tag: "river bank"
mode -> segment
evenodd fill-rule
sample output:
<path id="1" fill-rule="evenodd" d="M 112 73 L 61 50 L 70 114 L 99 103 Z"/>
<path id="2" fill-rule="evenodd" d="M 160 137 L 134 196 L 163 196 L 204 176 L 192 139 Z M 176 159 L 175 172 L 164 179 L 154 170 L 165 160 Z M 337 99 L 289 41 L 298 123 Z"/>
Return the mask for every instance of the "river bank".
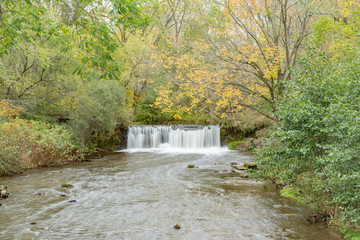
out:
<path id="1" fill-rule="evenodd" d="M 311 223 L 316 223 L 321 222 L 328 223 L 331 228 L 336 229 L 344 233 L 346 239 L 355 240 L 360 240 L 359 226 L 350 221 L 342 219 L 341 217 L 343 209 L 336 206 L 331 199 L 330 195 L 323 191 L 315 184 L 311 184 L 312 175 L 305 175 L 291 183 L 283 181 L 281 175 L 276 173 L 276 164 L 265 166 L 265 170 L 264 172 L 263 157 L 263 146 L 269 148 L 270 143 L 263 138 L 247 138 L 241 141 L 231 142 L 228 147 L 243 153 L 252 152 L 257 156 L 256 162 L 260 165 L 256 167 L 260 170 L 259 171 L 249 170 L 251 173 L 244 176 L 269 182 L 277 188 L 282 196 L 293 199 L 298 202 L 307 206 L 312 209 L 311 214 L 307 217 L 307 221 Z M 237 169 L 243 171 L 248 169 L 243 166 L 236 166 Z M 349 196 L 347 201 L 354 201 L 355 196 L 351 197 Z M 283 168 L 287 168 L 286 165 L 280 167 Z"/>

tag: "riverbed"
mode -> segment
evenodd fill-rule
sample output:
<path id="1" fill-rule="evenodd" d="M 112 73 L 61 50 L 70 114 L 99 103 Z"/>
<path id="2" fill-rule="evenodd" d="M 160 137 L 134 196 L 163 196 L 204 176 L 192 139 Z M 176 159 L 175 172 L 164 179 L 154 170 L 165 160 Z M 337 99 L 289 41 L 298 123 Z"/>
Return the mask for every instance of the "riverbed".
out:
<path id="1" fill-rule="evenodd" d="M 241 163 L 253 160 L 253 155 L 239 153 L 235 151 L 203 152 L 165 152 L 156 150 L 141 152 L 116 152 L 108 154 L 99 159 L 94 159 L 90 162 L 60 167 L 35 170 L 13 177 L 0 178 L 0 185 L 7 185 L 10 192 L 9 198 L 0 202 L 0 239 L 181 239 L 239 239 L 243 240 L 270 239 L 330 240 L 343 239 L 340 234 L 331 230 L 324 224 L 309 224 L 305 218 L 311 213 L 307 208 L 281 196 L 273 186 L 267 183 L 242 178 L 239 172 L 232 172 L 231 161 Z M 67 188 L 61 187 L 65 182 L 74 186 Z M 193 164 L 196 168 L 187 168 L 188 164 Z M 181 229 L 173 228 L 177 223 Z"/>

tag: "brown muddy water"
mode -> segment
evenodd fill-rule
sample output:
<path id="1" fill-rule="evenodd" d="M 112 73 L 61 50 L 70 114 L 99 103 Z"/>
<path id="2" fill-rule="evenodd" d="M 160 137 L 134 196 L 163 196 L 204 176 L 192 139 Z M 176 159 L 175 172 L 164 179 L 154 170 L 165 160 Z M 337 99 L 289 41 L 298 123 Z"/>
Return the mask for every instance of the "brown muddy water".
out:
<path id="1" fill-rule="evenodd" d="M 84 163 L 58 168 L 42 169 L 14 177 L 0 178 L 0 185 L 7 185 L 10 192 L 9 198 L 0 202 L 0 239 L 153 239 L 219 239 L 223 240 L 236 239 L 246 240 L 265 239 L 280 239 L 327 240 L 343 239 L 339 233 L 332 231 L 322 224 L 308 224 L 305 219 L 309 214 L 309 210 L 289 199 L 283 197 L 269 184 L 241 178 L 238 173 L 231 172 L 230 162 L 243 162 L 250 161 L 253 157 L 232 151 L 224 151 L 220 153 L 169 153 L 149 151 L 147 152 L 119 152 L 110 154 L 100 159 L 95 159 L 89 163 Z M 73 188 L 61 188 L 62 183 L 72 184 Z M 172 227 L 177 223 L 182 227 L 177 230 Z M 194 164 L 197 168 L 187 168 L 187 164 Z"/>

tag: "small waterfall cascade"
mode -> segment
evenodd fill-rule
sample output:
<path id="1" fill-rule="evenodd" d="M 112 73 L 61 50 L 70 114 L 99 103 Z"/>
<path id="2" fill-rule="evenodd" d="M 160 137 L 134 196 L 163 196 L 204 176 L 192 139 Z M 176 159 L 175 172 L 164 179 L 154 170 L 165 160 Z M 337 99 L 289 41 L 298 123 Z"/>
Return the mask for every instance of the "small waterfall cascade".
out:
<path id="1" fill-rule="evenodd" d="M 127 146 L 128 149 L 141 148 L 186 148 L 190 149 L 199 148 L 203 148 L 220 147 L 220 127 L 217 125 L 210 125 L 206 126 L 194 125 L 170 126 L 148 126 L 141 125 L 137 126 L 130 126 L 128 131 Z"/>

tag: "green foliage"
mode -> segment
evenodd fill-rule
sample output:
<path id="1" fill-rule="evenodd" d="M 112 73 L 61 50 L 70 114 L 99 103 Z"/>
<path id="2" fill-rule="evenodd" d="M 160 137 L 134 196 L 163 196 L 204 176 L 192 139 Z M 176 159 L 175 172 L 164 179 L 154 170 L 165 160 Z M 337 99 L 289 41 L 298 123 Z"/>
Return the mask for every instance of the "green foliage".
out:
<path id="1" fill-rule="evenodd" d="M 280 191 L 282 196 L 283 196 L 296 199 L 298 200 L 300 195 L 301 195 L 300 193 L 301 191 L 293 186 L 287 185 L 289 186 L 286 186 Z"/>
<path id="2" fill-rule="evenodd" d="M 345 234 L 345 239 L 352 240 L 360 240 L 360 233 L 357 233 L 353 231 L 355 230 L 348 227 L 344 228 L 342 231 L 342 233 Z"/>
<path id="3" fill-rule="evenodd" d="M 91 141 L 97 141 L 111 135 L 111 131 L 115 128 L 117 121 L 127 119 L 131 114 L 130 110 L 124 111 L 124 89 L 117 86 L 121 84 L 129 89 L 137 87 L 133 76 L 124 77 L 128 71 L 123 70 L 139 65 L 135 56 L 140 55 L 145 59 L 149 57 L 136 50 L 143 42 L 139 40 L 139 35 L 129 40 L 137 40 L 137 45 L 132 47 L 134 52 L 122 51 L 130 49 L 129 44 L 124 47 L 125 42 L 131 34 L 136 36 L 138 29 L 147 27 L 149 23 L 149 17 L 142 11 L 140 3 L 135 0 L 83 0 L 79 1 L 49 0 L 40 1 L 30 0 L 23 1 L 17 0 L 5 0 L 0 2 L 0 99 L 9 99 L 13 103 L 22 107 L 21 118 L 36 119 L 56 124 L 57 120 L 66 121 L 71 118 L 71 128 L 74 132 L 74 137 L 83 148 L 82 150 L 87 150 L 85 146 L 90 146 Z M 120 39 L 120 32 L 128 37 Z M 144 49 L 149 52 L 148 44 Z"/>
<path id="4" fill-rule="evenodd" d="M 70 112 L 70 117 L 71 121 L 70 123 L 72 131 L 77 141 L 84 147 L 89 147 L 91 143 L 95 143 L 102 140 L 102 139 L 111 135 L 117 124 L 126 122 L 128 114 L 125 112 L 124 107 L 125 96 L 124 89 L 120 87 L 118 83 L 110 80 L 97 80 L 99 81 L 86 82 L 79 90 L 79 94 L 75 98 L 75 109 Z"/>
<path id="5" fill-rule="evenodd" d="M 69 96 L 65 96 L 70 91 L 65 86 L 77 82 L 80 78 L 89 80 L 101 78 L 108 79 L 118 79 L 123 69 L 123 59 L 114 59 L 120 44 L 116 27 L 122 24 L 127 27 L 121 31 L 133 32 L 137 29 L 148 25 L 148 17 L 141 12 L 139 2 L 132 0 L 113 0 L 109 1 L 99 0 L 70 1 L 56 0 L 34 1 L 15 1 L 5 0 L 0 2 L 0 57 L 0 86 L 0 97 L 15 100 L 31 99 L 31 109 L 27 110 L 33 114 L 33 108 L 42 114 L 54 114 L 48 106 L 56 105 L 53 109 L 62 108 L 58 103 L 62 101 L 70 103 Z M 17 101 L 21 105 L 26 107 L 26 101 Z"/>
<path id="6" fill-rule="evenodd" d="M 160 109 L 152 107 L 152 104 L 153 106 L 155 100 L 149 97 L 144 99 L 137 104 L 137 109 L 136 107 L 137 113 L 136 118 L 138 122 L 140 122 L 144 124 L 151 124 L 162 123 L 167 122 L 172 119 L 170 115 L 166 113 L 162 113 Z"/>
<path id="7" fill-rule="evenodd" d="M 0 175 L 14 173 L 25 168 L 31 168 L 41 166 L 48 166 L 57 165 L 77 159 L 78 156 L 76 148 L 72 141 L 72 136 L 65 126 L 53 125 L 38 121 L 29 121 L 18 119 L 12 119 L 10 120 L 0 122 Z"/>
<path id="8" fill-rule="evenodd" d="M 245 142 L 243 141 L 237 141 L 233 142 L 230 142 L 228 145 L 228 149 L 231 150 L 236 150 L 239 144 L 241 144 Z"/>
<path id="9" fill-rule="evenodd" d="M 279 105 L 278 118 L 282 120 L 272 133 L 270 140 L 265 148 L 258 156 L 260 165 L 267 177 L 286 185 L 291 185 L 295 188 L 302 189 L 302 197 L 308 203 L 320 211 L 326 211 L 330 216 L 356 224 L 360 224 L 360 190 L 359 186 L 360 178 L 360 161 L 359 157 L 360 137 L 360 93 L 359 76 L 360 52 L 355 48 L 342 48 L 342 54 L 337 53 L 336 59 L 333 52 L 319 52 L 319 48 L 309 47 L 307 55 L 300 61 L 302 69 L 294 73 L 297 81 L 287 84 L 287 95 Z"/>

